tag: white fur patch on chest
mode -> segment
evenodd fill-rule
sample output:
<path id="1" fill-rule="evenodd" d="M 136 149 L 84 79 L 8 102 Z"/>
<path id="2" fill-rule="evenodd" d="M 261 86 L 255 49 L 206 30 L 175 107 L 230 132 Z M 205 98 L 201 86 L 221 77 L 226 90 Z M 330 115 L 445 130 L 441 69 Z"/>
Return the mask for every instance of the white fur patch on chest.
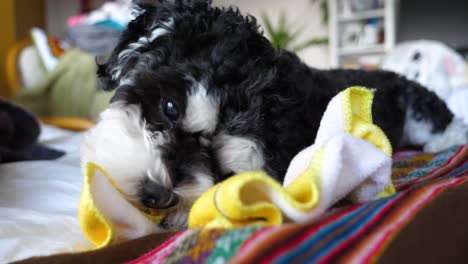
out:
<path id="1" fill-rule="evenodd" d="M 220 104 L 219 99 L 212 95 L 208 94 L 206 89 L 202 83 L 195 83 L 189 94 L 187 96 L 187 105 L 184 119 L 183 120 L 183 128 L 185 131 L 195 133 L 200 132 L 210 134 L 215 131 L 218 121 L 219 110 Z"/>
<path id="2" fill-rule="evenodd" d="M 236 173 L 240 173 L 248 171 L 262 170 L 265 163 L 264 156 L 261 148 L 257 143 L 250 139 L 244 137 L 225 134 L 220 134 L 214 138 L 213 146 L 223 174 L 232 172 Z"/>

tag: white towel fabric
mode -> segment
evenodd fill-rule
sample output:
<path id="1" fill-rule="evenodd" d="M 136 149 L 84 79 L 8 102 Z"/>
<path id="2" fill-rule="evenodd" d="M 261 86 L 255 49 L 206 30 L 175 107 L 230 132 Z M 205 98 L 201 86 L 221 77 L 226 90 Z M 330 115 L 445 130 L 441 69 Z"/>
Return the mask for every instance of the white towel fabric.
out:
<path id="1" fill-rule="evenodd" d="M 322 119 L 315 143 L 297 154 L 290 164 L 284 180 L 283 187 L 288 187 L 300 174 L 306 170 L 317 151 L 325 147 L 321 163 L 320 190 L 320 200 L 317 206 L 309 212 L 292 211 L 285 213 L 288 217 L 296 221 L 310 220 L 321 215 L 336 202 L 346 197 L 355 203 L 370 201 L 376 199 L 378 194 L 391 184 L 391 149 L 388 149 L 389 143 L 385 135 L 379 142 L 375 142 L 380 148 L 363 139 L 373 133 L 383 133 L 376 126 L 369 124 L 367 131 L 352 131 L 352 135 L 346 131 L 346 120 L 342 92 L 330 102 Z M 360 118 L 356 115 L 363 113 L 353 113 L 353 118 Z"/>

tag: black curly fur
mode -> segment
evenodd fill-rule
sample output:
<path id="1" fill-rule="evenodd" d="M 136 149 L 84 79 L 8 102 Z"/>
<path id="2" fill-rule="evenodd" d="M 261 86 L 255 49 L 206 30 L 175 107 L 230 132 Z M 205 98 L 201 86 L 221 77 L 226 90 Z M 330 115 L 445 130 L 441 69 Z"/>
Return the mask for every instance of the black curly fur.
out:
<path id="1" fill-rule="evenodd" d="M 144 117 L 152 129 L 170 131 L 174 140 L 168 148 L 165 158 L 176 176 L 172 176 L 175 184 L 187 178 L 188 165 L 205 166 L 217 171 L 216 160 L 211 153 L 211 149 L 187 138 L 199 136 L 185 133 L 176 123 L 167 120 L 161 112 L 159 105 L 160 98 L 172 97 L 184 112 L 186 104 L 185 98 L 190 85 L 183 77 L 191 76 L 198 81 L 204 80 L 209 94 L 221 97 L 221 105 L 218 123 L 214 134 L 223 131 L 235 136 L 242 136 L 253 140 L 262 148 L 265 160 L 264 169 L 277 179 L 281 179 L 294 155 L 313 143 L 323 113 L 330 99 L 343 89 L 356 85 L 377 89 L 373 106 L 374 120 L 387 134 L 396 150 L 403 147 L 403 126 L 407 110 L 411 108 L 417 120 L 425 120 L 433 124 L 433 132 L 443 131 L 452 119 L 452 115 L 443 102 L 425 88 L 394 73 L 382 71 L 322 70 L 311 68 L 302 63 L 296 55 L 283 50 L 277 51 L 262 34 L 254 17 L 241 15 L 238 9 L 232 7 L 224 8 L 212 7 L 210 1 L 196 0 L 177 0 L 173 2 L 163 1 L 159 4 L 146 3 L 139 5 L 145 12 L 129 24 L 108 62 L 99 66 L 98 74 L 106 90 L 119 88 L 113 100 L 142 105 Z M 145 45 L 133 50 L 125 62 L 119 61 L 119 54 L 142 37 L 150 34 L 155 24 L 162 26 L 172 19 L 174 23 L 170 32 Z M 122 74 L 116 78 L 112 77 L 114 67 L 122 67 Z M 131 79 L 131 83 L 121 83 L 126 78 Z"/>

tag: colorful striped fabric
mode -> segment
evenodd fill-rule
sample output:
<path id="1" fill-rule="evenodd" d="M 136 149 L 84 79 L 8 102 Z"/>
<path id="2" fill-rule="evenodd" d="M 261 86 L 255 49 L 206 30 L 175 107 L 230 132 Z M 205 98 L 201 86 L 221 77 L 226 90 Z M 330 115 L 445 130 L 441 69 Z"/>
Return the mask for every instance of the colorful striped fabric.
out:
<path id="1" fill-rule="evenodd" d="M 367 263 L 376 261 L 392 240 L 420 210 L 443 191 L 468 181 L 468 145 L 455 147 L 437 155 L 431 154 L 419 154 L 394 161 L 392 177 L 398 192 L 393 196 L 368 203 L 356 205 L 342 205 L 334 209 L 317 221 L 300 224 L 285 224 L 273 227 L 264 227 L 252 226 L 229 230 L 190 230 L 182 232 L 162 245 L 130 263 L 257 263 L 333 263 L 337 262 L 354 263 Z"/>

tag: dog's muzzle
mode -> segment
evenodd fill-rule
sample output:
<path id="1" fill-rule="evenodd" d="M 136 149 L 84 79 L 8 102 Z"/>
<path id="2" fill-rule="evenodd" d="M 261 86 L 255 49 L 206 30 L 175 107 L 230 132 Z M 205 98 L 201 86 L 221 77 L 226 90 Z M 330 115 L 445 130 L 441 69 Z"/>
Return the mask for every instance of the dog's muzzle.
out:
<path id="1" fill-rule="evenodd" d="M 179 197 L 175 193 L 160 185 L 151 181 L 146 181 L 142 188 L 141 201 L 144 206 L 148 208 L 155 209 L 168 209 L 175 206 L 179 203 Z"/>

